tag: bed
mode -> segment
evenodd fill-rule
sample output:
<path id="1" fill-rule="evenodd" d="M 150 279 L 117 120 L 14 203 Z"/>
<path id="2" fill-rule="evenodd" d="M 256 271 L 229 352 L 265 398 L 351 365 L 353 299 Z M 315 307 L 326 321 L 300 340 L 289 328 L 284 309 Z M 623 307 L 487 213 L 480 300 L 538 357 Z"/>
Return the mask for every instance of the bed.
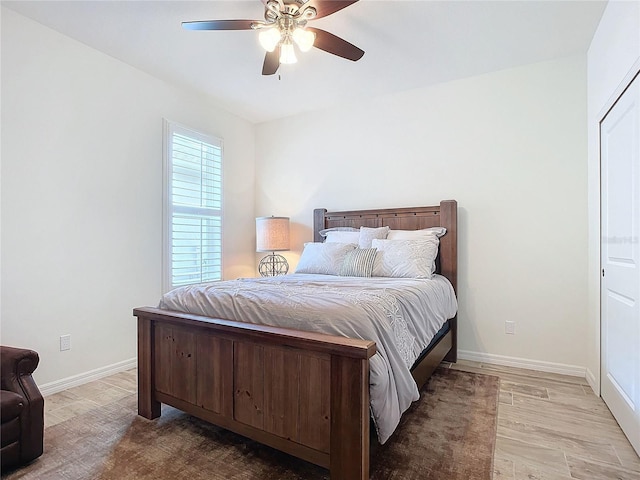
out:
<path id="1" fill-rule="evenodd" d="M 332 479 L 369 479 L 370 427 L 370 370 L 378 347 L 372 339 L 352 338 L 317 332 L 250 323 L 164 309 L 144 307 L 133 310 L 138 319 L 138 414 L 148 419 L 159 418 L 161 402 L 170 405 L 202 419 L 328 469 Z M 416 230 L 441 226 L 446 228 L 446 234 L 441 238 L 435 272 L 446 278 L 455 292 L 457 276 L 457 203 L 449 200 L 430 207 L 329 212 L 321 208 L 314 211 L 314 241 L 321 242 L 320 230 L 338 227 L 389 227 L 394 230 Z M 417 387 L 421 387 L 442 361 L 455 362 L 457 349 L 457 320 L 454 314 L 414 362 L 410 371 Z M 302 316 L 307 316 L 307 312 L 294 310 Z M 326 310 L 328 316 L 336 314 Z"/>

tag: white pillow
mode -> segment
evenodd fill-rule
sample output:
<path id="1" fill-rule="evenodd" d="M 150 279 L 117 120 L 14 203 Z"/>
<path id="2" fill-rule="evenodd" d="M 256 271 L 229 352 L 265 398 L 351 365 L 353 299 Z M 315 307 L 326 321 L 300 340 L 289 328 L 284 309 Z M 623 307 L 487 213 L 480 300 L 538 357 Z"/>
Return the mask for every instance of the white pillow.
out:
<path id="1" fill-rule="evenodd" d="M 378 251 L 374 265 L 373 276 L 403 278 L 431 278 L 435 270 L 435 261 L 438 251 L 439 241 L 437 236 L 431 234 L 430 238 L 418 240 L 387 240 L 374 239 L 371 246 Z"/>
<path id="2" fill-rule="evenodd" d="M 356 231 L 330 231 L 326 232 L 325 237 L 325 243 L 359 244 L 360 233 L 357 229 Z"/>
<path id="3" fill-rule="evenodd" d="M 295 273 L 339 275 L 347 253 L 357 248 L 356 244 L 310 242 L 305 244 L 301 257 L 296 268 Z"/>
<path id="4" fill-rule="evenodd" d="M 361 226 L 359 232 L 359 247 L 363 249 L 371 248 L 373 239 L 386 239 L 389 232 L 390 227 L 386 226 L 382 227 L 376 227 L 376 228 Z"/>
<path id="5" fill-rule="evenodd" d="M 391 240 L 412 240 L 427 239 L 430 237 L 435 235 L 438 238 L 443 236 L 446 232 L 446 227 L 431 227 L 426 229 L 416 230 L 390 230 L 386 238 L 386 239 Z"/>

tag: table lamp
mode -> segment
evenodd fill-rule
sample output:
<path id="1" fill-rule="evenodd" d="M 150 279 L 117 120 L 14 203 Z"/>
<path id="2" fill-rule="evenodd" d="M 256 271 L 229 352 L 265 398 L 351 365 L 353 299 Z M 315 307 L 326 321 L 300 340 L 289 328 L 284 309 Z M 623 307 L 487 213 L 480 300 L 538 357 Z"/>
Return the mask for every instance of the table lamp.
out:
<path id="1" fill-rule="evenodd" d="M 283 256 L 275 253 L 277 251 L 286 251 L 290 249 L 289 236 L 289 217 L 260 217 L 256 218 L 256 252 L 271 252 L 271 254 L 262 258 L 259 264 L 259 272 L 263 277 L 287 274 L 289 267 L 287 261 Z"/>

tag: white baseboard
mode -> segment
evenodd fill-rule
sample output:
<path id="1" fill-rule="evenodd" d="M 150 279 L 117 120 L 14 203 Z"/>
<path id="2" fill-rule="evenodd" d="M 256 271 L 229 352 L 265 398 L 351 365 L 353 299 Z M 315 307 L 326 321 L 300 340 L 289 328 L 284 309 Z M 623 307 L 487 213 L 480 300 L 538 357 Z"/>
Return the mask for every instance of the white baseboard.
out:
<path id="1" fill-rule="evenodd" d="M 581 377 L 586 379 L 586 368 L 578 366 L 535 360 L 484 353 L 461 350 L 458 351 L 458 359 L 467 360 L 497 365 L 507 366 L 545 372 Z"/>
<path id="2" fill-rule="evenodd" d="M 600 392 L 599 383 L 592 371 L 588 368 L 586 370 L 586 379 L 593 391 L 595 395 L 600 396 Z"/>
<path id="3" fill-rule="evenodd" d="M 76 375 L 63 379 L 38 386 L 43 396 L 49 395 L 74 387 L 78 386 L 124 371 L 137 367 L 137 357 L 127 360 Z"/>
<path id="4" fill-rule="evenodd" d="M 461 350 L 457 353 L 459 359 L 532 370 L 546 372 L 555 373 L 585 378 L 593 390 L 598 394 L 597 381 L 592 372 L 584 367 L 528 359 Z M 137 367 L 137 357 L 127 360 L 42 385 L 38 386 L 44 397 L 70 388 L 78 386 L 124 371 Z"/>

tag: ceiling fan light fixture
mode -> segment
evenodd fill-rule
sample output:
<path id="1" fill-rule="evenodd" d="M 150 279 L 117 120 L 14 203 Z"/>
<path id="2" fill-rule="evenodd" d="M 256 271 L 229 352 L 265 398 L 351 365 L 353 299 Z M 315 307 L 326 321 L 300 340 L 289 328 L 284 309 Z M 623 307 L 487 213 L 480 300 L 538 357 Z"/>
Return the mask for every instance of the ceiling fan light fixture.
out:
<path id="1" fill-rule="evenodd" d="M 295 54 L 294 47 L 290 40 L 286 40 L 281 46 L 281 51 L 279 60 L 280 64 L 293 64 L 297 62 L 297 59 Z"/>
<path id="2" fill-rule="evenodd" d="M 296 49 L 307 53 L 313 46 L 335 56 L 354 61 L 358 60 L 366 53 L 356 46 L 337 36 L 322 29 L 307 27 L 307 23 L 318 18 L 326 17 L 355 3 L 360 0 L 260 0 L 264 7 L 264 20 L 249 20 L 239 19 L 192 21 L 181 22 L 184 29 L 191 30 L 212 30 L 216 31 L 249 30 L 257 31 L 259 43 L 267 52 L 264 56 L 262 75 L 274 75 L 281 64 L 292 64 L 297 62 Z"/>
<path id="3" fill-rule="evenodd" d="M 280 30 L 276 27 L 272 28 L 268 28 L 261 30 L 258 36 L 259 42 L 264 49 L 269 52 L 273 52 L 279 43 L 281 39 L 281 34 Z"/>
<path id="4" fill-rule="evenodd" d="M 296 43 L 302 52 L 306 52 L 310 50 L 313 46 L 315 39 L 315 33 L 299 27 L 294 30 L 292 35 L 293 39 Z"/>

